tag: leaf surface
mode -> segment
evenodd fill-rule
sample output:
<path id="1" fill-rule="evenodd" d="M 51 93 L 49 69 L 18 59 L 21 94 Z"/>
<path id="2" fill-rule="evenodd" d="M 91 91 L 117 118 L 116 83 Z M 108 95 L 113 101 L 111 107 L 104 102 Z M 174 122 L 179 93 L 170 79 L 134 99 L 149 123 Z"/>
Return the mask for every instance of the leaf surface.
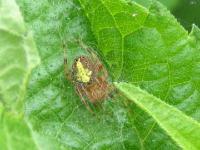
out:
<path id="1" fill-rule="evenodd" d="M 199 41 L 198 35 L 200 30 L 195 26 L 190 36 L 186 31 L 176 20 L 163 6 L 156 2 L 152 2 L 152 3 L 148 10 L 140 6 L 136 3 L 127 3 L 124 1 L 97 0 L 91 4 L 88 0 L 79 0 L 91 24 L 92 31 L 94 32 L 98 43 L 99 49 L 103 52 L 112 71 L 115 75 L 119 74 L 113 70 L 113 63 L 118 63 L 118 66 L 123 66 L 123 70 L 121 71 L 120 80 L 136 84 L 137 85 L 170 104 L 175 106 L 197 120 L 200 120 L 199 101 L 200 97 L 199 88 L 199 58 L 200 58 L 198 45 Z M 135 124 L 141 139 L 143 139 L 142 146 L 147 147 L 152 143 L 152 137 L 155 142 L 151 148 L 168 149 L 168 145 L 172 149 L 176 149 L 168 138 L 160 135 L 163 131 L 159 131 L 158 127 L 148 119 L 149 117 L 143 112 L 141 110 L 135 109 Z M 110 45 L 117 43 L 115 39 L 122 37 L 123 43 L 118 46 L 110 48 L 111 53 L 122 52 L 121 59 L 122 61 L 115 61 L 108 55 L 107 50 Z M 134 28 L 128 28 L 124 21 L 127 23 L 132 21 L 132 23 L 139 26 Z M 114 22 L 111 26 L 103 16 L 111 16 L 109 20 Z M 116 35 L 111 28 L 117 28 L 121 34 Z M 137 16 L 141 19 L 145 19 L 141 22 L 137 23 Z M 119 18 L 119 14 L 126 16 Z M 128 15 L 130 17 L 127 22 L 126 18 Z M 129 32 L 124 32 L 124 29 L 129 30 Z M 101 34 L 106 30 L 105 35 Z M 110 37 L 115 37 L 109 41 Z M 163 142 L 166 144 L 158 145 Z M 134 8 L 132 11 L 129 7 Z"/>
<path id="2" fill-rule="evenodd" d="M 56 141 L 55 141 L 50 137 L 46 137 L 42 135 L 40 135 L 34 131 L 33 130 L 30 124 L 25 120 L 24 120 L 23 116 L 12 112 L 5 111 L 5 109 L 2 104 L 1 106 L 0 104 L 0 141 L 1 149 L 5 150 L 9 150 L 11 149 L 16 150 L 20 149 L 21 150 L 28 150 L 26 149 L 35 150 L 39 150 L 44 149 L 53 150 L 62 149 L 62 146 L 58 145 Z"/>
<path id="3" fill-rule="evenodd" d="M 27 145 L 28 146 L 30 150 L 36 150 L 38 149 L 36 144 L 35 144 L 30 131 L 28 125 L 27 127 L 27 123 L 23 120 L 23 117 L 19 117 L 19 116 L 13 113 L 3 112 L 5 113 L 1 114 L 0 123 L 0 134 L 1 132 L 0 141 L 1 149 L 7 150 L 12 149 L 19 149 L 23 150 L 27 149 Z"/>
<path id="4" fill-rule="evenodd" d="M 56 142 L 64 148 L 81 149 L 167 149 L 179 149 L 175 142 L 163 131 L 147 113 L 136 106 L 135 104 L 127 102 L 121 95 L 116 95 L 113 99 L 109 98 L 102 105 L 102 109 L 97 109 L 95 116 L 90 113 L 81 102 L 72 85 L 64 76 L 63 57 L 63 43 L 67 43 L 67 57 L 71 65 L 76 57 L 83 55 L 84 50 L 74 43 L 74 39 L 81 38 L 85 44 L 97 50 L 101 58 L 114 80 L 121 80 L 133 83 L 157 97 L 162 99 L 167 103 L 175 106 L 197 120 L 200 120 L 199 97 L 199 85 L 200 81 L 199 76 L 199 51 L 198 40 L 199 31 L 197 27 L 190 35 L 179 25 L 176 20 L 163 6 L 158 3 L 149 4 L 146 8 L 136 3 L 127 3 L 123 1 L 83 0 L 79 2 L 70 0 L 66 2 L 59 0 L 60 1 L 18 0 L 28 25 L 33 31 L 37 46 L 42 59 L 42 64 L 35 69 L 32 75 L 26 100 L 25 112 L 34 130 L 39 134 L 53 138 Z"/>
<path id="5" fill-rule="evenodd" d="M 24 150 L 28 148 L 32 150 L 40 149 L 39 148 L 32 134 L 32 131 L 23 117 L 23 101 L 26 90 L 26 86 L 28 81 L 28 78 L 32 70 L 35 66 L 39 64 L 40 60 L 35 44 L 33 40 L 32 35 L 26 28 L 22 17 L 18 7 L 14 0 L 0 0 L 0 143 L 1 149 L 5 150 L 16 149 Z"/>
<path id="6" fill-rule="evenodd" d="M 200 147 L 200 125 L 198 122 L 187 116 L 183 113 L 174 107 L 171 106 L 163 102 L 159 99 L 135 86 L 131 84 L 123 83 L 115 83 L 115 85 L 126 97 L 135 102 L 138 106 L 144 110 L 153 117 L 156 121 L 183 149 L 191 149 L 198 150 Z"/>
<path id="7" fill-rule="evenodd" d="M 23 99 L 28 78 L 28 76 L 31 72 L 34 67 L 39 64 L 40 60 L 31 34 L 25 28 L 23 20 L 18 7 L 15 2 L 16 1 L 11 0 L 9 1 L 5 0 L 1 0 L 0 11 L 1 16 L 0 17 L 0 101 L 4 103 L 8 108 L 15 108 L 16 106 L 20 108 L 21 102 Z"/>

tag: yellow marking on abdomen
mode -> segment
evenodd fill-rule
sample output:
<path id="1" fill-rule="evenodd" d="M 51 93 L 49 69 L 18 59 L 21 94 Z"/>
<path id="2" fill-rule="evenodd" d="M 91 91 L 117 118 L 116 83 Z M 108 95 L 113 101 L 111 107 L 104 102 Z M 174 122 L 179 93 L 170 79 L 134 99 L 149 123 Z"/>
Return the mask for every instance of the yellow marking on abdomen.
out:
<path id="1" fill-rule="evenodd" d="M 77 80 L 81 82 L 85 83 L 89 82 L 92 74 L 92 73 L 93 72 L 88 69 L 83 67 L 83 65 L 80 61 L 80 60 L 79 58 L 76 65 L 77 69 Z"/>

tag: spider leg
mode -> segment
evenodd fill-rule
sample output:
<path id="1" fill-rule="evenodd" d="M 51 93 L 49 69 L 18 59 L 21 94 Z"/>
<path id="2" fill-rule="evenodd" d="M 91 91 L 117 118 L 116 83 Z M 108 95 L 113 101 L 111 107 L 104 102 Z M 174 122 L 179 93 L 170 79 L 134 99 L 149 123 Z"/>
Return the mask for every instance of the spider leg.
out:
<path id="1" fill-rule="evenodd" d="M 85 49 L 85 51 L 86 49 L 88 53 L 92 56 L 92 60 L 97 62 L 94 62 L 95 65 L 96 63 L 95 67 L 94 67 L 96 72 L 100 71 L 101 69 L 103 72 L 106 79 L 108 76 L 107 70 L 105 69 L 97 56 L 98 56 L 96 52 L 89 47 L 88 47 L 83 43 L 81 39 L 78 39 L 77 41 L 81 48 Z"/>
<path id="2" fill-rule="evenodd" d="M 108 72 L 107 71 L 102 64 L 98 63 L 97 66 L 96 64 L 94 70 L 95 68 L 95 72 L 101 72 L 102 70 L 103 75 L 101 77 L 97 78 L 95 78 L 95 80 L 101 87 L 100 81 L 99 83 L 99 79 L 102 81 L 106 80 L 108 77 Z"/>
<path id="3" fill-rule="evenodd" d="M 99 60 L 97 56 L 97 53 L 89 47 L 85 45 L 81 39 L 78 39 L 77 42 L 80 46 L 81 48 L 85 50 L 91 55 L 93 60 Z"/>
<path id="4" fill-rule="evenodd" d="M 90 108 L 88 104 L 84 98 L 79 88 L 80 87 L 76 87 L 76 90 L 82 102 L 91 113 L 94 113 L 91 108 Z"/>
<path id="5" fill-rule="evenodd" d="M 67 79 L 67 80 L 71 81 L 71 74 L 67 66 L 67 49 L 65 43 L 63 43 L 63 47 L 64 59 L 64 72 L 65 76 Z"/>
<path id="6" fill-rule="evenodd" d="M 97 71 L 101 70 L 102 71 L 104 75 L 103 75 L 105 79 L 108 78 L 108 73 L 106 69 L 107 68 L 103 68 L 105 67 L 101 64 L 99 64 L 97 68 L 98 70 Z"/>

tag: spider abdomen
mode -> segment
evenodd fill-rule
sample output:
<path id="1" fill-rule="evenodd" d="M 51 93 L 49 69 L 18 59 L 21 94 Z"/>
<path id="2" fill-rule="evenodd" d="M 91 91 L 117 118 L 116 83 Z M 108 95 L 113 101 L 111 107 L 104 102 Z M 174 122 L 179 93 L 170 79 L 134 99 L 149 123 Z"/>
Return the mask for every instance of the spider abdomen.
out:
<path id="1" fill-rule="evenodd" d="M 102 81 L 100 82 L 95 82 L 90 85 L 87 88 L 86 86 L 86 90 L 87 92 L 85 93 L 91 102 L 94 103 L 103 101 L 107 96 L 108 94 L 108 83 L 106 81 Z"/>

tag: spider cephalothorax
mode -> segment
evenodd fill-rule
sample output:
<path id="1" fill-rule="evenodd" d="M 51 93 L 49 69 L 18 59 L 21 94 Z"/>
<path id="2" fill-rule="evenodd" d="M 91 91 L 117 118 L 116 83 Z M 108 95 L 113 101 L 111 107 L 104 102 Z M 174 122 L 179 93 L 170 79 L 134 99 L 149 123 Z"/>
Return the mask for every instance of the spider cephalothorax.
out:
<path id="1" fill-rule="evenodd" d="M 79 96 L 82 101 L 87 107 L 89 109 L 90 109 L 85 98 L 87 98 L 90 102 L 94 104 L 98 102 L 100 102 L 107 98 L 111 90 L 111 85 L 109 84 L 108 77 L 108 73 L 106 69 L 103 65 L 102 63 L 97 56 L 97 55 L 92 49 L 87 47 L 81 43 L 80 45 L 83 49 L 87 51 L 89 55 L 87 56 L 80 56 L 74 60 L 71 70 L 65 69 L 66 75 L 68 79 L 68 80 L 72 81 Z M 67 60 L 65 60 L 66 64 Z"/>

